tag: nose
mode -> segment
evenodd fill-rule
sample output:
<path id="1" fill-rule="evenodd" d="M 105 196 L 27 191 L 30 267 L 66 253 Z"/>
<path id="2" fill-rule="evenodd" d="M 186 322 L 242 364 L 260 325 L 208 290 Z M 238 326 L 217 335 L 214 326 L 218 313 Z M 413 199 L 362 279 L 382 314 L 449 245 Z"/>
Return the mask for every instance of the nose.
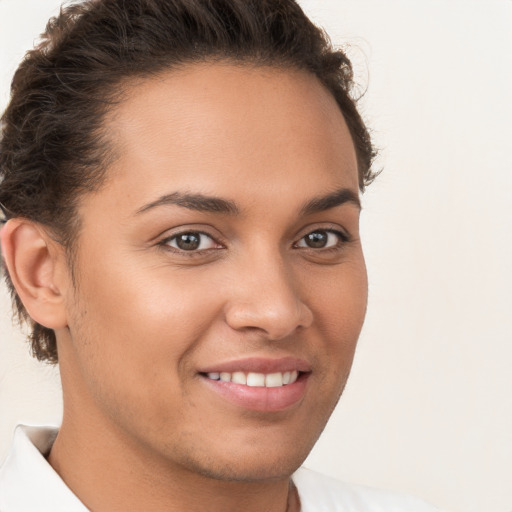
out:
<path id="1" fill-rule="evenodd" d="M 293 334 L 297 329 L 309 327 L 313 321 L 313 313 L 298 292 L 298 284 L 281 258 L 263 257 L 252 259 L 251 263 L 234 277 L 230 302 L 226 305 L 225 314 L 226 322 L 231 328 L 241 331 L 256 331 L 263 335 L 270 340 L 280 340 Z"/>

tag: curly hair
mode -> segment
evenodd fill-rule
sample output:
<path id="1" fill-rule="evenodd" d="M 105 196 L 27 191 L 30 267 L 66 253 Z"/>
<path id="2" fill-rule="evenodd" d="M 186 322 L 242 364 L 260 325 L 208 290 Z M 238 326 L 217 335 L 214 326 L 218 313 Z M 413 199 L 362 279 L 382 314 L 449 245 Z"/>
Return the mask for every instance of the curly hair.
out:
<path id="1" fill-rule="evenodd" d="M 345 119 L 355 146 L 358 161 L 359 183 L 361 191 L 376 177 L 371 167 L 375 152 L 367 129 L 356 107 L 352 66 L 345 53 L 333 47 L 325 33 L 311 22 L 294 0 L 87 0 L 62 7 L 58 16 L 50 20 L 38 46 L 28 52 L 16 72 L 12 81 L 10 102 L 1 119 L 0 152 L 0 204 L 6 218 L 23 217 L 46 226 L 70 255 L 80 226 L 76 208 L 82 194 L 99 190 L 112 156 L 103 130 L 105 116 L 122 98 L 123 87 L 129 79 L 151 77 L 163 71 L 195 62 L 225 60 L 256 65 L 299 69 L 314 74 L 334 96 Z M 32 354 L 40 360 L 56 363 L 58 359 L 55 332 L 30 319 L 6 270 L 5 275 L 18 319 L 29 324 Z"/>

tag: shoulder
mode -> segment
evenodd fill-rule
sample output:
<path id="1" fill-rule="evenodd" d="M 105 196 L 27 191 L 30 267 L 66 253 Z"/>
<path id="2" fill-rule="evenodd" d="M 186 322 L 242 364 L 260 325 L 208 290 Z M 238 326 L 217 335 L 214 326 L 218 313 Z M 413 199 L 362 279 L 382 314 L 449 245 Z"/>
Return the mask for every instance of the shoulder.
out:
<path id="1" fill-rule="evenodd" d="M 418 499 L 411 496 L 371 488 L 363 486 L 344 483 L 316 472 L 301 467 L 293 476 L 293 480 L 298 490 L 301 502 L 301 512 L 440 512 L 438 509 Z"/>

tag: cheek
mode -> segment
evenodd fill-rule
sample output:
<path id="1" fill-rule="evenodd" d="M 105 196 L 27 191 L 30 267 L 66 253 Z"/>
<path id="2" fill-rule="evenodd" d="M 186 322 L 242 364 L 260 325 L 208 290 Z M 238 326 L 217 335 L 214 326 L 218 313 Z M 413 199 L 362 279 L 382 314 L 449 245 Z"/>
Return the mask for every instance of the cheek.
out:
<path id="1" fill-rule="evenodd" d="M 355 257 L 344 263 L 331 273 L 327 272 L 321 276 L 312 274 L 308 289 L 315 290 L 313 299 L 316 319 L 320 325 L 334 337 L 339 336 L 356 341 L 362 326 L 366 312 L 368 292 L 367 274 L 362 252 Z"/>
<path id="2" fill-rule="evenodd" d="M 95 374 L 93 380 L 120 393 L 136 393 L 142 400 L 144 392 L 158 393 L 158 387 L 180 386 L 180 373 L 187 371 L 187 356 L 215 318 L 218 310 L 218 298 L 214 289 L 205 289 L 200 279 L 192 279 L 192 274 L 182 275 L 162 266 L 150 268 L 119 262 L 115 265 L 100 264 L 90 268 L 84 268 L 79 280 L 84 285 L 79 287 L 75 319 L 75 336 L 83 366 Z M 103 261 L 115 261 L 106 257 Z"/>
<path id="3" fill-rule="evenodd" d="M 367 274 L 362 254 L 340 266 L 337 272 L 330 274 L 317 282 L 315 297 L 312 301 L 317 328 L 320 332 L 320 337 L 323 341 L 320 358 L 325 364 L 323 368 L 323 375 L 325 381 L 334 382 L 336 387 L 342 387 L 350 371 L 355 350 L 365 317 L 367 305 Z"/>
<path id="4" fill-rule="evenodd" d="M 136 342 L 139 347 L 141 341 L 153 340 L 150 346 L 146 345 L 146 349 L 156 345 L 160 339 L 173 341 L 172 346 L 179 347 L 180 339 L 176 339 L 176 334 L 180 332 L 182 339 L 200 329 L 201 321 L 208 316 L 208 312 L 216 309 L 214 289 L 210 294 L 193 274 L 176 272 L 163 266 L 146 268 L 135 263 L 129 264 L 120 262 L 115 265 L 96 266 L 91 272 L 85 272 L 82 281 L 87 283 L 87 288 L 80 288 L 81 300 L 87 304 L 87 312 L 98 327 L 109 331 L 109 337 L 114 340 L 122 338 L 123 346 L 130 342 Z M 199 318 L 198 311 L 202 312 Z M 139 335 L 142 339 L 136 340 Z"/>
<path id="5" fill-rule="evenodd" d="M 89 275 L 83 275 L 81 281 L 88 286 L 79 287 L 73 325 L 70 324 L 78 369 L 83 376 L 83 381 L 99 410 L 115 421 L 122 421 L 127 425 L 137 425 L 146 429 L 175 424 L 174 411 L 182 409 L 188 393 L 191 354 L 214 320 L 217 310 L 214 293 L 199 293 L 194 283 L 187 279 L 169 279 L 161 269 L 129 271 L 126 267 L 97 268 Z"/>

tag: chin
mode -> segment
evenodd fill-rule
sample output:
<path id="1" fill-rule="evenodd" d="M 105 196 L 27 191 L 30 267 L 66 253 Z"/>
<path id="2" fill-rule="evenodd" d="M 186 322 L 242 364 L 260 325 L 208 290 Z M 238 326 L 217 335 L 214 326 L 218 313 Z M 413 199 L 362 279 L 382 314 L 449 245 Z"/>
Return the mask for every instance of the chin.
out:
<path id="1" fill-rule="evenodd" d="M 308 439 L 301 439 L 297 436 L 292 436 L 286 441 L 276 438 L 274 443 L 270 443 L 267 437 L 266 442 L 258 443 L 253 442 L 239 443 L 233 442 L 222 450 L 214 450 L 215 456 L 211 452 L 205 458 L 205 451 L 188 453 L 183 463 L 189 470 L 212 479 L 227 481 L 250 482 L 280 480 L 290 477 L 301 465 L 311 450 L 316 440 Z"/>
<path id="2" fill-rule="evenodd" d="M 263 455 L 257 460 L 248 460 L 243 456 L 238 460 L 229 463 L 219 464 L 218 462 L 210 464 L 204 464 L 204 460 L 200 467 L 197 463 L 194 471 L 212 479 L 230 482 L 257 482 L 279 480 L 287 479 L 299 468 L 306 456 L 293 460 L 277 460 L 274 458 Z"/>

